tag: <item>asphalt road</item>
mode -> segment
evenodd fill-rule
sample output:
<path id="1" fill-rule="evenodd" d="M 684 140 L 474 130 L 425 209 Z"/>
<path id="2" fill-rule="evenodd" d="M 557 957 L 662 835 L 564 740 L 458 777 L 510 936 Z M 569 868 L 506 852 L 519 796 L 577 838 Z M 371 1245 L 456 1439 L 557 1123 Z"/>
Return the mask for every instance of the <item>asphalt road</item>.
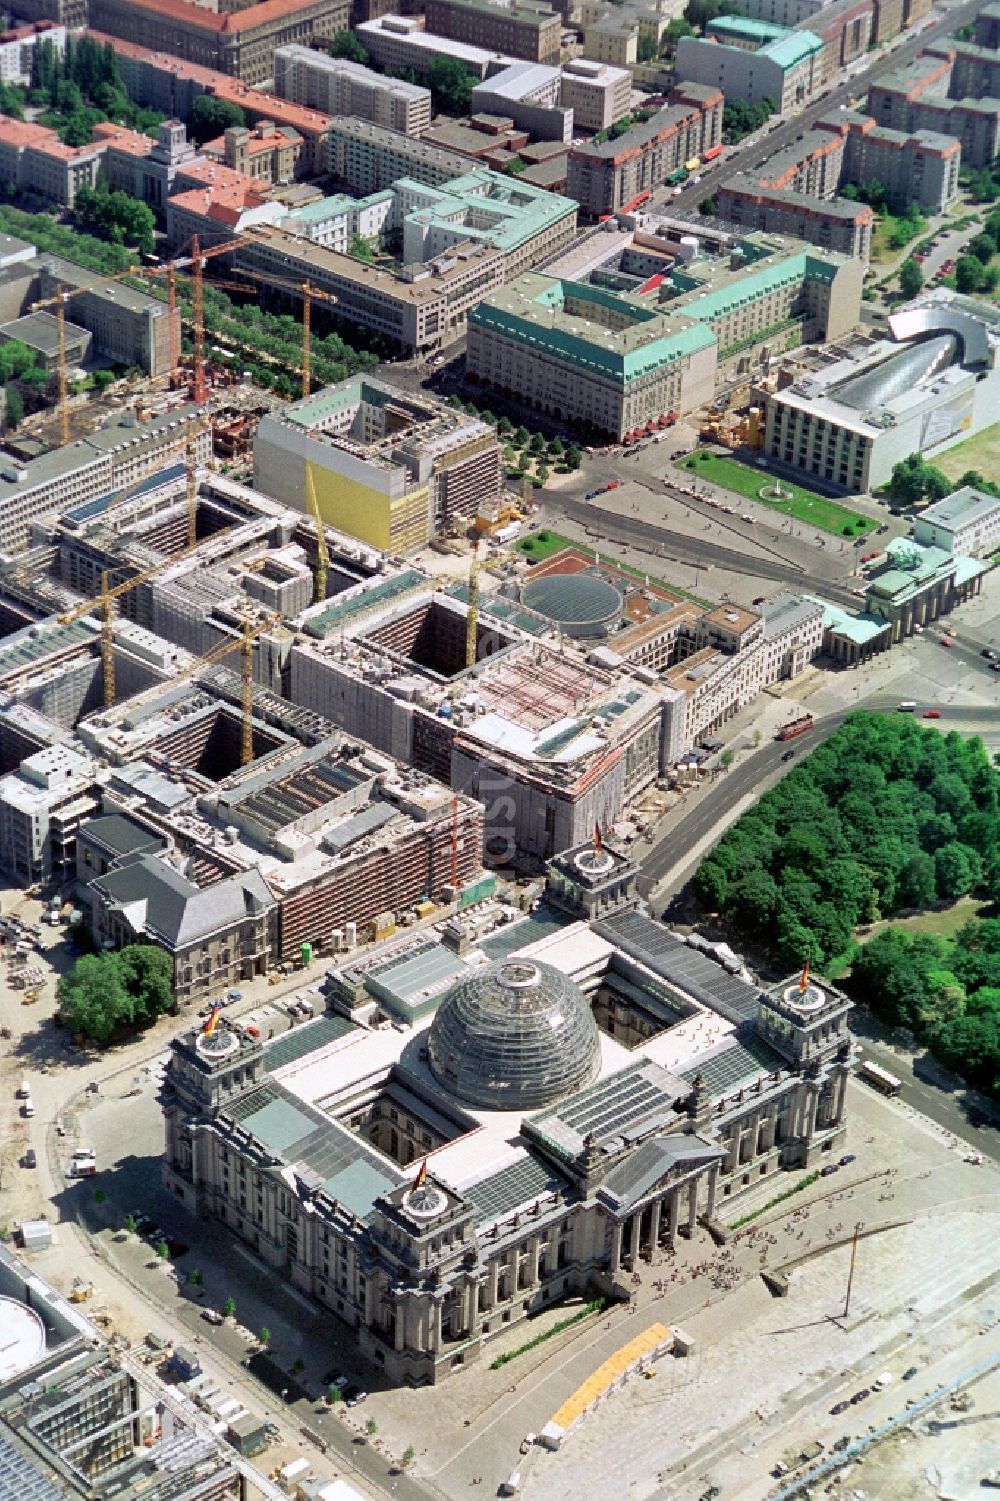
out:
<path id="1" fill-rule="evenodd" d="M 714 831 L 720 838 L 734 818 L 733 811 L 747 794 L 766 791 L 792 769 L 799 754 L 808 753 L 837 730 L 847 717 L 858 709 L 898 712 L 899 692 L 880 692 L 834 713 L 818 718 L 808 736 L 790 743 L 777 741 L 765 744 L 735 764 L 713 784 L 703 784 L 663 836 L 642 859 L 642 870 L 637 884 L 646 899 L 655 889 L 658 906 L 681 890 L 690 873 L 687 867 L 691 851 Z M 1000 724 L 1000 705 L 990 707 L 949 705 L 941 729 L 974 727 L 984 722 Z M 918 701 L 917 715 L 934 703 Z M 782 759 L 790 749 L 797 753 L 786 763 Z"/>
<path id="2" fill-rule="evenodd" d="M 969 0 L 968 4 L 937 14 L 934 22 L 892 50 L 887 57 L 878 59 L 831 92 L 775 127 L 763 138 L 734 148 L 726 155 L 724 169 L 705 173 L 700 183 L 691 186 L 675 197 L 670 189 L 655 194 L 651 205 L 682 217 L 696 212 L 699 204 L 739 172 L 750 172 L 764 165 L 768 159 L 812 127 L 818 118 L 837 110 L 851 98 L 865 93 L 870 85 L 883 74 L 895 70 L 908 62 L 932 41 L 952 32 L 974 18 L 981 8 L 981 0 Z"/>

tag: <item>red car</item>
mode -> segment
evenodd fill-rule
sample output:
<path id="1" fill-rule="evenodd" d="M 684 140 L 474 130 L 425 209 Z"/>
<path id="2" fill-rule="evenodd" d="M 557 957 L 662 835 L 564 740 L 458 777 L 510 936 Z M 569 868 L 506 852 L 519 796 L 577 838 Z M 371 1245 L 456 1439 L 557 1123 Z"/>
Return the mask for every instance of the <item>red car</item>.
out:
<path id="1" fill-rule="evenodd" d="M 922 717 L 926 719 L 939 719 L 941 716 L 940 711 L 936 709 L 929 709 L 924 711 Z"/>
<path id="2" fill-rule="evenodd" d="M 954 641 L 946 637 L 941 637 L 941 644 L 948 649 L 952 649 L 954 646 Z"/>

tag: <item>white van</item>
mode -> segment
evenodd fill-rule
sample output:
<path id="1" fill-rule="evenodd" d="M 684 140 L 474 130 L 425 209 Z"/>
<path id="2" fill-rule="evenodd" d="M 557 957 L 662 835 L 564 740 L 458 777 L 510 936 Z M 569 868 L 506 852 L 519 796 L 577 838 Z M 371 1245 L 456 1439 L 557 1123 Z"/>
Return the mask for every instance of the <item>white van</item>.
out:
<path id="1" fill-rule="evenodd" d="M 22 1113 L 24 1117 L 29 1118 L 33 1117 L 35 1113 L 35 1108 L 32 1100 L 29 1094 L 24 1100 L 22 1107 Z"/>
<path id="2" fill-rule="evenodd" d="M 17 1098 L 22 1099 L 30 1098 L 30 1083 L 26 1076 L 22 1078 L 17 1091 Z"/>

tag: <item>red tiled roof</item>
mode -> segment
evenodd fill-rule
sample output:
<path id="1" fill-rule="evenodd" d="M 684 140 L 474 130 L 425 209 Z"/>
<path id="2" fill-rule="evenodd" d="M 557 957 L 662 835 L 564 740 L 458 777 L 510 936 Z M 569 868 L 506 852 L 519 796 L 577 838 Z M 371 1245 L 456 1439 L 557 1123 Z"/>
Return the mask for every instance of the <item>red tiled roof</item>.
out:
<path id="1" fill-rule="evenodd" d="M 264 0 L 240 12 L 221 15 L 186 0 L 128 0 L 128 9 L 137 12 L 145 11 L 187 24 L 201 30 L 227 35 L 253 29 L 309 9 L 312 0 Z"/>
<path id="2" fill-rule="evenodd" d="M 92 137 L 94 141 L 114 146 L 132 155 L 143 156 L 153 149 L 156 143 L 153 139 L 146 135 L 109 121 L 99 123 L 92 128 Z"/>

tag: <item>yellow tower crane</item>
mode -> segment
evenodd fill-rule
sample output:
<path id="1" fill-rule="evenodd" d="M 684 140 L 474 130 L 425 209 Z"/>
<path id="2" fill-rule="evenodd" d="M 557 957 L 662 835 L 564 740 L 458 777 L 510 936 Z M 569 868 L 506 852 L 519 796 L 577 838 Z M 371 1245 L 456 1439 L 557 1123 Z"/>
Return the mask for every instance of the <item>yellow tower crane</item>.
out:
<path id="1" fill-rule="evenodd" d="M 314 573 L 314 603 L 324 602 L 327 595 L 327 583 L 329 568 L 329 555 L 325 533 L 325 527 L 319 508 L 311 466 L 307 459 L 306 464 L 306 497 L 308 509 L 314 520 L 316 529 L 317 561 Z"/>
<path id="2" fill-rule="evenodd" d="M 466 668 L 474 666 L 477 661 L 479 608 L 479 564 L 478 543 L 474 543 L 469 575 L 469 597 L 467 619 L 466 646 Z"/>

